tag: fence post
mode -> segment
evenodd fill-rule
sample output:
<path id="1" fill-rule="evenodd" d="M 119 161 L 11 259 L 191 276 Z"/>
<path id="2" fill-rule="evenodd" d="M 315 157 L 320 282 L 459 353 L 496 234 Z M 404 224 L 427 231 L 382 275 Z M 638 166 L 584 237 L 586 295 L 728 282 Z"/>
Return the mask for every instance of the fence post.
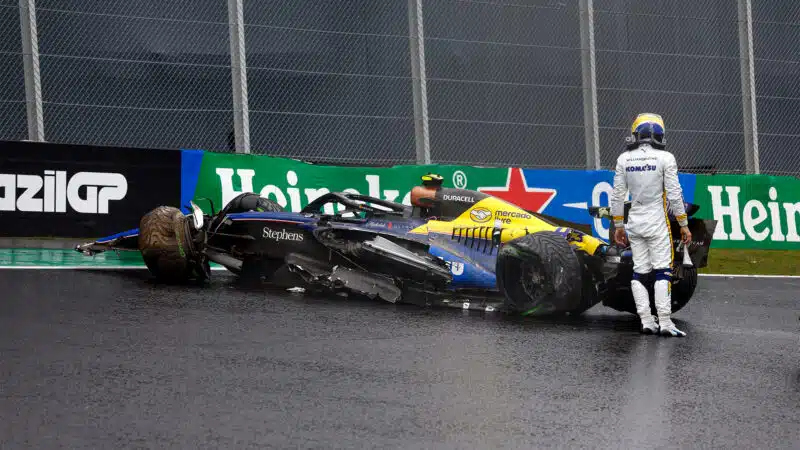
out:
<path id="1" fill-rule="evenodd" d="M 243 0 L 228 0 L 229 34 L 231 61 L 234 122 L 235 146 L 237 153 L 250 153 L 249 113 L 246 66 L 245 39 L 243 12 Z"/>
<path id="2" fill-rule="evenodd" d="M 583 100 L 586 161 L 586 170 L 599 170 L 601 165 L 599 143 L 598 107 L 597 98 L 596 73 L 594 21 L 593 0 L 580 0 L 580 22 L 581 44 L 582 79 Z"/>
<path id="3" fill-rule="evenodd" d="M 757 118 L 753 40 L 752 13 L 751 0 L 738 0 L 738 12 L 741 90 L 742 99 L 745 161 L 747 173 L 760 174 L 757 123 Z"/>
<path id="4" fill-rule="evenodd" d="M 38 43 L 38 34 L 36 20 L 35 0 L 19 0 L 24 71 L 28 132 L 28 140 L 40 142 L 44 141 L 44 131 L 42 97 Z"/>
<path id="5" fill-rule="evenodd" d="M 414 109 L 415 128 L 416 162 L 420 164 L 431 164 L 429 136 L 425 60 L 423 22 L 422 0 L 408 0 L 409 35 Z"/>

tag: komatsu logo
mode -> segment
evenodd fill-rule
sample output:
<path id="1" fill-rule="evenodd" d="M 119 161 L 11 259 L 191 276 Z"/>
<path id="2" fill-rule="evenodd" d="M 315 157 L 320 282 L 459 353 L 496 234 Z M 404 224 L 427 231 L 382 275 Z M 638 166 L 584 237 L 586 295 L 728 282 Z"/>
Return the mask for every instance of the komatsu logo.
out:
<path id="1" fill-rule="evenodd" d="M 655 165 L 645 164 L 646 165 L 636 166 L 630 166 L 626 168 L 627 173 L 628 172 L 641 172 L 654 171 L 658 169 Z"/>
<path id="2" fill-rule="evenodd" d="M 68 179 L 66 171 L 44 170 L 44 176 L 34 175 L 0 174 L 0 211 L 45 212 L 66 213 L 68 204 L 74 212 L 89 214 L 109 214 L 109 202 L 125 199 L 129 185 L 124 175 L 117 173 L 93 172 L 78 172 Z M 17 195 L 19 190 L 23 191 Z"/>

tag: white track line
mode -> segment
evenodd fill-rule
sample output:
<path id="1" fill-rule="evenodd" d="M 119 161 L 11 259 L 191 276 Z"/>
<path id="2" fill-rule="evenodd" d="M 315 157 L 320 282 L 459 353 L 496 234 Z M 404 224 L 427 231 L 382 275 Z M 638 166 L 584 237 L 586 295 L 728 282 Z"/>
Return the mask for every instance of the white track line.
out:
<path id="1" fill-rule="evenodd" d="M 796 279 L 800 279 L 800 276 L 796 275 L 771 275 L 749 274 L 698 274 L 699 277 L 706 277 L 729 278 L 773 278 Z"/>

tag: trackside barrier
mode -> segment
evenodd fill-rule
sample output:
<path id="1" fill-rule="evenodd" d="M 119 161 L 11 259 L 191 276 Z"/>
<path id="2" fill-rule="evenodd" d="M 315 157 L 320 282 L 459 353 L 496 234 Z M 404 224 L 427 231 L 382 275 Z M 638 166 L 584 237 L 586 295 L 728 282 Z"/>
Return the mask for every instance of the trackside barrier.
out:
<path id="1" fill-rule="evenodd" d="M 177 204 L 180 199 L 181 151 L 172 150 L 132 149 L 122 148 L 11 141 L 0 141 L 0 237 L 42 237 L 85 238 L 108 235 L 137 226 L 143 214 L 160 204 Z"/>
<path id="2" fill-rule="evenodd" d="M 410 189 L 419 183 L 421 175 L 431 172 L 442 174 L 448 186 L 481 191 L 509 200 L 529 210 L 569 222 L 601 238 L 608 237 L 608 219 L 593 219 L 587 212 L 589 206 L 607 206 L 613 184 L 613 172 L 607 170 L 589 171 L 556 169 L 496 168 L 450 165 L 402 165 L 387 167 L 316 165 L 293 159 L 256 155 L 226 154 L 184 149 L 182 175 L 182 205 L 193 199 L 208 212 L 208 204 L 198 199 L 210 198 L 217 209 L 243 190 L 257 192 L 276 201 L 289 210 L 297 211 L 327 191 L 342 191 L 355 192 L 410 204 Z M 712 248 L 783 249 L 800 249 L 800 178 L 785 176 L 745 175 L 705 175 L 680 173 L 679 177 L 686 201 L 700 205 L 698 218 L 715 218 L 719 221 Z"/>
<path id="3" fill-rule="evenodd" d="M 319 196 L 330 191 L 355 192 L 410 204 L 410 192 L 424 174 L 432 172 L 443 175 L 447 186 L 482 191 L 508 200 L 525 208 L 563 221 L 601 238 L 608 237 L 608 219 L 593 219 L 587 212 L 589 206 L 607 206 L 613 183 L 613 172 L 606 170 L 590 171 L 559 169 L 498 168 L 451 165 L 402 165 L 386 167 L 317 165 L 293 159 L 258 155 L 217 153 L 198 150 L 157 150 L 9 141 L 0 141 L 0 237 L 93 237 L 107 235 L 138 226 L 141 216 L 158 205 L 186 206 L 191 199 L 209 213 L 209 204 L 200 198 L 210 198 L 217 210 L 240 192 L 251 191 L 273 199 L 288 210 L 298 211 Z M 708 175 L 681 173 L 679 177 L 686 201 L 701 205 L 697 217 L 718 219 L 712 247 L 747 249 L 800 249 L 800 178 L 788 176 L 746 175 Z"/>

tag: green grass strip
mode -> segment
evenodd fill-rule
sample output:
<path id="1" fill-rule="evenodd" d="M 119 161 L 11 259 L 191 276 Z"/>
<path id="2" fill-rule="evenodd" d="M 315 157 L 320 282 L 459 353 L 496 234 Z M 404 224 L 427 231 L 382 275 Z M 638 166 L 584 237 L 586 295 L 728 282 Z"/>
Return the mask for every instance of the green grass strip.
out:
<path id="1" fill-rule="evenodd" d="M 766 275 L 800 275 L 800 251 L 792 250 L 755 250 L 733 249 L 716 249 L 712 248 L 709 254 L 707 267 L 700 269 L 699 273 L 706 274 Z"/>

